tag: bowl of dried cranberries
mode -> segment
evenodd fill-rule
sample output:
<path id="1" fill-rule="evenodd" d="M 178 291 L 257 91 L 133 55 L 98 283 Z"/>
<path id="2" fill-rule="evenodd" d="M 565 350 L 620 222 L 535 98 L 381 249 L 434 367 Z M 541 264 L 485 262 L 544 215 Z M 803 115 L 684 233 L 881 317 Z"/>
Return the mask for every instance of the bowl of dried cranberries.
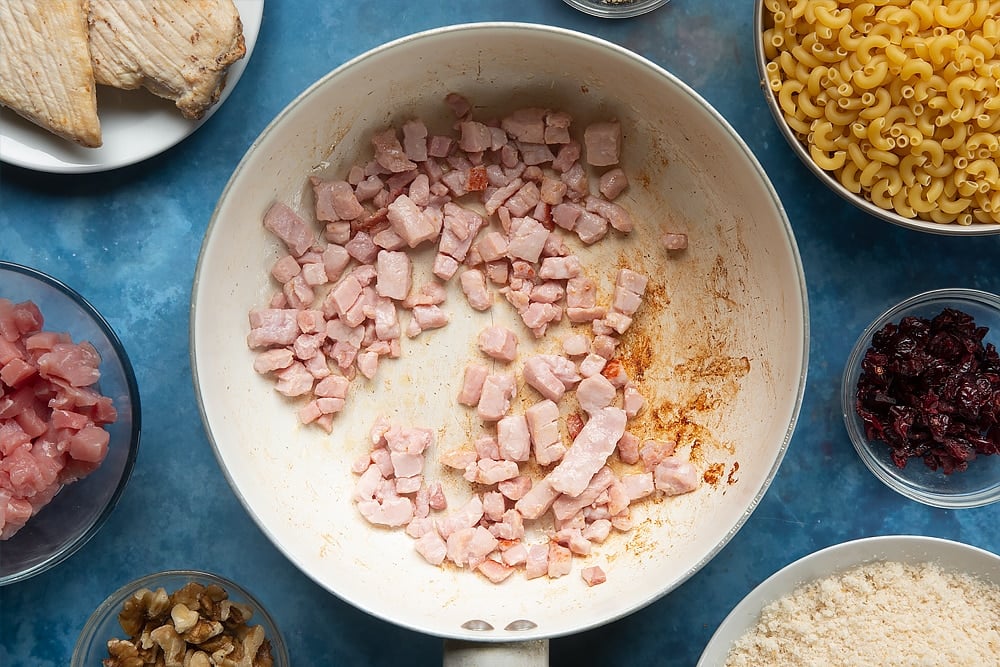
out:
<path id="1" fill-rule="evenodd" d="M 844 372 L 841 395 L 845 426 L 862 461 L 883 483 L 906 497 L 934 507 L 953 508 L 979 507 L 1000 500 L 1000 359 L 996 346 L 1000 341 L 1000 295 L 972 289 L 938 289 L 913 296 L 887 310 L 863 331 L 851 353 Z"/>

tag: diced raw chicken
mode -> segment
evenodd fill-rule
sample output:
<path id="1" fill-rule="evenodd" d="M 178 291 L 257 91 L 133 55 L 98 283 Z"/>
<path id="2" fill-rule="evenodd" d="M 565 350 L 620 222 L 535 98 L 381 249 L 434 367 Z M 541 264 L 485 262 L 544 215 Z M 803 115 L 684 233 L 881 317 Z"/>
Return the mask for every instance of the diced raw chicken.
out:
<path id="1" fill-rule="evenodd" d="M 470 306 L 475 310 L 480 311 L 484 311 L 489 310 L 493 302 L 492 294 L 487 289 L 485 273 L 478 269 L 467 269 L 461 273 L 460 278 L 461 286 Z"/>
<path id="2" fill-rule="evenodd" d="M 544 576 L 548 573 L 549 547 L 545 544 L 533 544 L 528 547 L 527 555 L 525 563 L 525 575 L 528 580 Z"/>
<path id="3" fill-rule="evenodd" d="M 278 282 L 284 284 L 290 280 L 301 272 L 301 266 L 295 258 L 295 257 L 289 254 L 278 259 L 272 267 L 271 274 Z"/>
<path id="4" fill-rule="evenodd" d="M 517 357 L 518 341 L 516 335 L 508 329 L 499 325 L 485 327 L 478 336 L 478 347 L 485 354 L 492 358 L 503 361 L 512 361 Z"/>
<path id="5" fill-rule="evenodd" d="M 436 305 L 427 305 L 425 306 L 415 306 L 412 310 L 412 317 L 418 324 L 421 331 L 443 327 L 448 323 L 449 317 L 441 308 Z"/>
<path id="6" fill-rule="evenodd" d="M 294 361 L 291 365 L 276 372 L 275 375 L 277 379 L 275 386 L 275 390 L 286 396 L 292 397 L 305 395 L 312 390 L 315 379 L 302 363 L 298 361 Z"/>
<path id="7" fill-rule="evenodd" d="M 640 459 L 639 450 L 639 438 L 627 430 L 617 444 L 618 454 L 619 459 L 624 463 L 630 465 L 637 463 Z"/>
<path id="8" fill-rule="evenodd" d="M 564 520 L 569 518 L 586 507 L 594 503 L 603 492 L 608 489 L 616 479 L 614 474 L 609 467 L 603 466 L 592 478 L 582 492 L 576 496 L 572 496 L 564 494 L 557 497 L 552 506 L 553 514 L 557 520 Z"/>
<path id="9" fill-rule="evenodd" d="M 443 563 L 447 554 L 447 546 L 445 541 L 436 531 L 430 530 L 417 538 L 414 544 L 416 551 L 430 563 L 434 565 L 439 565 Z"/>
<path id="10" fill-rule="evenodd" d="M 611 405 L 617 394 L 616 387 L 601 374 L 597 373 L 581 380 L 577 387 L 576 396 L 582 409 L 589 414 L 593 414 L 598 411 Z"/>
<path id="11" fill-rule="evenodd" d="M 497 422 L 497 437 L 500 455 L 503 459 L 520 462 L 527 460 L 531 451 L 531 441 L 527 419 L 524 415 L 506 415 Z"/>
<path id="12" fill-rule="evenodd" d="M 503 206 L 513 218 L 521 217 L 525 216 L 534 211 L 540 200 L 540 192 L 538 187 L 533 181 L 527 181 L 510 197 L 504 202 Z"/>
<path id="13" fill-rule="evenodd" d="M 495 422 L 502 418 L 508 411 L 516 389 L 516 382 L 513 374 L 491 373 L 486 377 L 477 407 L 478 414 L 481 419 L 488 422 Z"/>
<path id="14" fill-rule="evenodd" d="M 489 127 L 482 123 L 470 120 L 466 120 L 458 123 L 459 136 L 458 145 L 461 150 L 468 152 L 482 152 L 490 149 L 492 144 L 492 135 Z"/>
<path id="15" fill-rule="evenodd" d="M 577 222 L 586 209 L 574 203 L 563 202 L 555 205 L 551 212 L 552 221 L 560 227 L 569 231 L 575 230 Z M 563 182 L 563 189 L 565 190 L 565 185 Z"/>
<path id="16" fill-rule="evenodd" d="M 408 158 L 396 134 L 395 129 L 390 127 L 380 132 L 376 132 L 372 136 L 371 142 L 375 150 L 375 160 L 382 168 L 393 173 L 405 172 L 417 168 L 416 164 Z"/>
<path id="17" fill-rule="evenodd" d="M 645 405 L 645 399 L 638 390 L 635 385 L 630 382 L 625 385 L 623 392 L 623 407 L 628 417 L 633 418 L 642 410 Z"/>
<path id="18" fill-rule="evenodd" d="M 375 499 L 358 501 L 357 506 L 360 512 L 370 523 L 392 527 L 405 526 L 413 517 L 414 507 L 412 501 L 405 497 L 398 496 L 390 498 L 385 498 L 381 502 Z"/>
<path id="19" fill-rule="evenodd" d="M 520 471 L 516 461 L 510 460 L 496 460 L 489 458 L 480 458 L 477 462 L 466 467 L 464 477 L 468 481 L 486 485 L 498 484 L 517 477 Z"/>
<path id="20" fill-rule="evenodd" d="M 348 181 L 338 180 L 323 180 L 312 176 L 310 180 L 312 185 L 315 199 L 315 214 L 317 220 L 333 222 L 341 220 L 354 220 L 362 216 L 366 211 L 359 201 L 354 189 Z"/>
<path id="21" fill-rule="evenodd" d="M 570 255 L 562 257 L 545 257 L 542 261 L 538 274 L 540 278 L 548 280 L 566 280 L 578 277 L 582 271 L 582 266 L 579 257 L 575 255 Z"/>
<path id="22" fill-rule="evenodd" d="M 461 567 L 468 566 L 472 568 L 478 567 L 497 546 L 498 541 L 487 529 L 481 526 L 458 529 L 446 537 L 447 551 L 447 559 Z"/>
<path id="23" fill-rule="evenodd" d="M 533 263 L 538 261 L 549 232 L 542 224 L 530 217 L 516 217 L 512 219 L 507 251 L 507 255 L 512 259 L 521 259 Z"/>
<path id="24" fill-rule="evenodd" d="M 696 468 L 689 462 L 672 456 L 665 459 L 658 464 L 654 471 L 656 489 L 669 496 L 684 494 L 696 490 L 699 485 L 699 477 Z"/>
<path id="25" fill-rule="evenodd" d="M 613 202 L 608 201 L 600 197 L 592 196 L 585 197 L 585 207 L 588 212 L 595 213 L 605 219 L 612 227 L 621 232 L 626 233 L 631 232 L 634 227 L 634 223 L 627 209 Z"/>
<path id="26" fill-rule="evenodd" d="M 681 250 L 688 248 L 688 238 L 686 234 L 682 233 L 668 233 L 661 234 L 660 241 L 664 248 L 670 251 Z"/>
<path id="27" fill-rule="evenodd" d="M 377 273 L 376 284 L 376 291 L 381 296 L 399 300 L 405 299 L 412 286 L 412 270 L 411 259 L 407 253 L 400 251 L 394 251 L 380 250 L 377 255 L 376 264 Z"/>
<path id="28" fill-rule="evenodd" d="M 255 358 L 254 363 L 254 370 L 262 374 L 289 367 L 294 360 L 292 352 L 289 348 L 274 348 L 258 353 Z M 4 381 L 11 385 L 14 383 L 8 382 L 5 377 Z"/>
<path id="29" fill-rule="evenodd" d="M 621 482 L 630 501 L 638 500 L 653 493 L 655 489 L 654 478 L 653 473 L 648 472 L 644 473 L 637 473 L 622 475 Z"/>
<path id="30" fill-rule="evenodd" d="M 478 565 L 477 570 L 493 583 L 498 584 L 510 577 L 515 571 L 515 569 L 503 563 L 487 558 Z"/>
<path id="31" fill-rule="evenodd" d="M 253 348 L 283 346 L 289 346 L 293 344 L 299 333 L 299 329 L 297 321 L 297 311 L 293 309 L 258 309 L 250 312 L 250 325 L 251 329 L 247 339 L 248 347 Z"/>
<path id="32" fill-rule="evenodd" d="M 428 131 L 424 123 L 418 119 L 412 119 L 405 122 L 402 126 L 403 140 L 402 144 L 406 157 L 413 162 L 425 162 L 428 158 L 428 150 L 427 141 Z"/>
<path id="33" fill-rule="evenodd" d="M 619 196 L 629 185 L 627 176 L 623 169 L 616 167 L 605 172 L 599 179 L 599 190 L 603 196 L 609 200 L 613 200 Z"/>
<path id="34" fill-rule="evenodd" d="M 518 141 L 534 143 L 545 143 L 545 120 L 548 110 L 541 108 L 530 107 L 516 110 L 501 120 L 500 127 Z"/>
<path id="35" fill-rule="evenodd" d="M 589 566 L 581 569 L 581 576 L 588 586 L 595 586 L 606 582 L 607 578 L 606 574 L 601 567 L 596 565 L 594 566 Z"/>
<path id="36" fill-rule="evenodd" d="M 547 574 L 549 578 L 557 578 L 569 574 L 572 568 L 572 552 L 568 548 L 551 541 L 548 548 L 548 563 Z"/>
<path id="37" fill-rule="evenodd" d="M 528 557 L 528 549 L 523 543 L 519 542 L 510 546 L 502 552 L 501 557 L 502 561 L 507 565 L 511 567 L 516 567 L 526 564 Z"/>
<path id="38" fill-rule="evenodd" d="M 529 407 L 525 412 L 527 422 L 536 461 L 541 465 L 549 465 L 561 459 L 566 450 L 561 440 L 558 421 L 559 417 L 559 409 L 555 402 L 545 399 Z"/>
<path id="39" fill-rule="evenodd" d="M 265 227 L 283 241 L 291 254 L 297 257 L 301 255 L 311 248 L 315 242 L 315 235 L 309 226 L 288 206 L 281 202 L 275 202 L 265 214 L 263 221 Z"/>
<path id="40" fill-rule="evenodd" d="M 553 488 L 547 477 L 533 485 L 515 504 L 515 508 L 525 519 L 532 520 L 537 519 L 547 512 L 560 493 Z"/>
<path id="41" fill-rule="evenodd" d="M 434 220 L 422 210 L 405 194 L 400 194 L 387 208 L 387 217 L 395 232 L 406 242 L 409 247 L 413 248 L 426 241 L 436 238 L 440 229 Z"/>
<path id="42" fill-rule="evenodd" d="M 507 498 L 515 502 L 521 499 L 530 489 L 532 485 L 531 478 L 526 475 L 519 474 L 508 479 L 498 482 L 498 490 Z"/>
<path id="43" fill-rule="evenodd" d="M 470 364 L 465 367 L 462 386 L 459 394 L 458 401 L 461 405 L 476 406 L 479 404 L 485 381 L 489 373 L 489 369 L 485 366 L 480 364 Z"/>
<path id="44" fill-rule="evenodd" d="M 618 121 L 595 122 L 586 127 L 584 133 L 584 142 L 586 149 L 586 162 L 593 166 L 610 166 L 618 164 L 620 160 L 621 144 L 621 127 Z"/>
<path id="45" fill-rule="evenodd" d="M 607 219 L 595 213 L 585 210 L 583 210 L 576 220 L 574 230 L 582 242 L 589 245 L 593 244 L 602 239 L 606 236 L 607 232 L 608 223 Z"/>
<path id="46" fill-rule="evenodd" d="M 621 408 L 607 407 L 593 413 L 573 442 L 560 462 L 550 474 L 545 478 L 556 491 L 573 496 L 581 494 L 596 473 L 606 462 L 625 430 L 626 414 Z"/>
<path id="47" fill-rule="evenodd" d="M 566 390 L 566 386 L 555 374 L 552 368 L 539 354 L 525 361 L 523 375 L 526 382 L 546 398 L 554 402 L 559 402 Z"/>

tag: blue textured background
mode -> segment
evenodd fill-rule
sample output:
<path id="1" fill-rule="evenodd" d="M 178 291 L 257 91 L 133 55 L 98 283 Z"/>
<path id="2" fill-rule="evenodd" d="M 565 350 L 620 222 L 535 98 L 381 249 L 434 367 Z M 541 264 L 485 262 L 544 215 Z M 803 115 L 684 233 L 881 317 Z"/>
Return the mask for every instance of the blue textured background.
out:
<path id="1" fill-rule="evenodd" d="M 729 120 L 762 162 L 783 201 L 800 246 L 809 291 L 811 326 L 809 382 L 796 434 L 772 487 L 745 526 L 710 564 L 671 594 L 629 617 L 593 631 L 552 641 L 552 665 L 693 665 L 715 628 L 743 595 L 776 570 L 813 550 L 853 538 L 888 533 L 915 533 L 955 539 L 995 551 L 1000 550 L 1000 507 L 958 511 L 931 509 L 893 494 L 868 473 L 853 451 L 842 424 L 837 393 L 843 364 L 858 332 L 877 314 L 901 298 L 931 288 L 961 286 L 1000 291 L 1000 236 L 960 239 L 915 233 L 867 217 L 826 190 L 791 153 L 771 119 L 758 85 L 752 45 L 752 3 L 748 0 L 677 0 L 648 15 L 614 22 L 586 16 L 555 0 L 487 0 L 458 3 L 312 1 L 295 3 L 268 0 L 254 56 L 228 101 L 199 131 L 171 150 L 137 165 L 102 174 L 59 176 L 0 166 L 0 257 L 50 272 L 84 294 L 108 318 L 130 352 L 143 396 L 143 443 L 133 477 L 119 505 L 102 531 L 70 560 L 38 577 L 0 589 L 0 664 L 9 667 L 66 665 L 77 635 L 91 610 L 114 588 L 140 575 L 166 568 L 201 568 L 227 575 L 254 590 L 278 620 L 297 665 L 441 664 L 441 641 L 377 621 L 317 587 L 283 558 L 245 513 L 221 475 L 199 419 L 189 366 L 188 317 L 191 283 L 202 236 L 221 190 L 245 150 L 272 117 L 311 83 L 346 60 L 384 42 L 423 29 L 466 21 L 513 20 L 552 24 L 598 35 L 648 57 L 689 83 Z"/>

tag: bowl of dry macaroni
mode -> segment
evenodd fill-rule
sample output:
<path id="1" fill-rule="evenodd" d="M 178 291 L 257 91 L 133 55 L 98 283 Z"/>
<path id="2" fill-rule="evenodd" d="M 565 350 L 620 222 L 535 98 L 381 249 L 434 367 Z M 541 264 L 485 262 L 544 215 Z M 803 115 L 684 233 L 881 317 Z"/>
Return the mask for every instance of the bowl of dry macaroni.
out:
<path id="1" fill-rule="evenodd" d="M 853 0 L 755 0 L 756 55 L 762 87 L 775 120 L 795 152 L 826 186 L 869 214 L 904 227 L 938 234 L 983 235 L 1000 233 L 1000 22 L 985 0 L 920 0 L 889 5 Z"/>

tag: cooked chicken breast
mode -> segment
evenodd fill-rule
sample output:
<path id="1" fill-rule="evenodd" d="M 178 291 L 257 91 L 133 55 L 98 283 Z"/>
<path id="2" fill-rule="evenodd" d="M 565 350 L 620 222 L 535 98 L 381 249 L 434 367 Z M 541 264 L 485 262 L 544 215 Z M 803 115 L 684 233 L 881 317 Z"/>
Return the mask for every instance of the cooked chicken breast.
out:
<path id="1" fill-rule="evenodd" d="M 144 87 L 157 95 L 174 101 L 184 117 L 198 119 L 217 102 L 224 86 L 229 67 L 246 54 L 242 24 L 233 0 L 90 0 L 90 48 L 95 78 L 98 83 L 124 89 Z"/>
<path id="2" fill-rule="evenodd" d="M 102 144 L 100 124 L 97 113 L 96 88 L 88 45 L 87 0 L 0 0 L 0 103 L 32 122 L 58 135 L 88 147 L 98 147 Z"/>

